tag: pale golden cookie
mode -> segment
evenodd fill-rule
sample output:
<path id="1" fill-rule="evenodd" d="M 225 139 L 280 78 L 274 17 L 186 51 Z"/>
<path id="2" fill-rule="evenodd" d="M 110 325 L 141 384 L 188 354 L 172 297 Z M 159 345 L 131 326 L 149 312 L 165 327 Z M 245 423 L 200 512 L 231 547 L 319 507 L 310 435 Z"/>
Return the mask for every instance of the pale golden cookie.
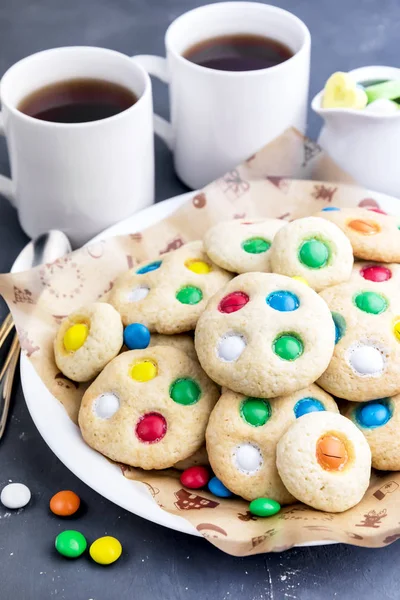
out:
<path id="1" fill-rule="evenodd" d="M 189 457 L 183 460 L 177 462 L 173 467 L 177 469 L 183 471 L 193 466 L 201 465 L 202 466 L 209 466 L 209 460 L 207 451 L 205 445 L 201 447 Z"/>
<path id="2" fill-rule="evenodd" d="M 103 303 L 93 303 L 76 311 L 63 320 L 56 335 L 54 342 L 54 353 L 56 363 L 61 372 L 71 380 L 79 382 L 86 382 L 98 375 L 101 371 L 119 352 L 123 343 L 123 328 L 120 316 L 116 310 L 109 304 Z"/>
<path id="3" fill-rule="evenodd" d="M 191 359 L 197 361 L 197 356 L 194 345 L 194 341 L 193 337 L 187 334 L 166 335 L 153 333 L 151 335 L 149 347 L 158 346 L 163 346 L 172 347 L 182 351 Z"/>
<path id="4" fill-rule="evenodd" d="M 211 262 L 203 249 L 202 242 L 196 241 L 188 244 L 175 251 L 162 256 L 154 261 L 147 261 L 120 276 L 116 281 L 110 293 L 109 301 L 121 315 L 124 325 L 137 322 L 147 326 L 150 331 L 165 334 L 174 334 L 193 330 L 210 297 L 231 279 L 232 275 Z"/>
<path id="5" fill-rule="evenodd" d="M 312 288 L 319 291 L 336 284 L 349 280 L 353 264 L 353 254 L 351 245 L 345 234 L 335 225 L 326 220 L 313 217 L 308 217 L 293 221 L 278 232 L 274 239 L 270 252 L 270 262 L 272 271 L 283 275 L 303 277 Z"/>
<path id="6" fill-rule="evenodd" d="M 391 398 L 384 398 L 365 403 L 349 403 L 344 413 L 347 417 L 351 419 L 364 435 L 370 447 L 372 455 L 372 466 L 377 469 L 382 470 L 400 471 L 400 394 Z"/>
<path id="7" fill-rule="evenodd" d="M 211 260 L 224 269 L 236 273 L 255 272 L 253 271 L 270 272 L 269 250 L 275 235 L 286 224 L 284 220 L 272 219 L 253 219 L 225 221 L 215 225 L 208 230 L 204 237 L 204 248 Z"/>
<path id="8" fill-rule="evenodd" d="M 400 291 L 400 265 L 395 263 L 383 263 L 367 261 L 356 261 L 354 264 L 351 276 L 350 281 L 358 284 L 359 285 L 363 285 L 365 281 L 375 284 L 377 288 L 381 288 L 383 291 L 387 286 L 394 287 Z"/>
<path id="9" fill-rule="evenodd" d="M 400 218 L 393 216 L 382 214 L 368 209 L 354 207 L 356 208 L 342 208 L 334 210 L 322 210 L 317 216 L 327 220 L 337 225 L 346 235 L 349 239 L 351 243 L 355 257 L 371 261 L 376 261 L 388 263 L 392 262 L 396 263 L 400 262 Z"/>
<path id="10" fill-rule="evenodd" d="M 349 400 L 360 402 L 397 394 L 400 390 L 399 366 L 400 362 L 400 293 L 393 287 L 378 288 L 376 283 L 364 280 L 362 285 L 352 282 L 332 287 L 322 292 L 321 296 L 326 302 L 332 313 L 336 330 L 336 343 L 332 359 L 327 369 L 319 379 L 318 384 L 331 394 Z"/>
<path id="11" fill-rule="evenodd" d="M 90 446 L 115 461 L 146 469 L 162 469 L 171 467 L 177 462 L 190 456 L 204 444 L 206 427 L 210 413 L 219 395 L 218 387 L 209 380 L 198 364 L 179 350 L 160 346 L 141 350 L 135 350 L 123 353 L 112 361 L 92 384 L 83 397 L 79 415 L 79 424 L 84 439 Z"/>
<path id="12" fill-rule="evenodd" d="M 296 499 L 318 510 L 330 512 L 343 512 L 359 503 L 368 488 L 371 470 L 371 453 L 366 439 L 353 423 L 342 415 L 329 412 L 315 412 L 302 417 L 292 424 L 278 443 L 276 459 L 278 472 L 285 486 Z"/>
<path id="13" fill-rule="evenodd" d="M 282 484 L 276 468 L 276 444 L 292 422 L 313 410 L 329 410 L 338 412 L 336 404 L 331 397 L 315 385 L 311 385 L 288 396 L 284 396 L 271 400 L 247 397 L 231 391 L 225 391 L 211 414 L 206 433 L 206 440 L 210 463 L 215 474 L 230 491 L 248 500 L 264 497 L 272 498 L 282 504 L 292 503 L 293 499 Z"/>
<path id="14" fill-rule="evenodd" d="M 324 301 L 309 287 L 291 278 L 279 275 L 260 273 L 246 273 L 235 278 L 212 298 L 198 321 L 195 333 L 195 345 L 200 363 L 211 378 L 219 384 L 245 395 L 270 398 L 290 393 L 305 387 L 316 380 L 326 369 L 330 361 L 334 347 L 335 330 L 330 312 Z"/>

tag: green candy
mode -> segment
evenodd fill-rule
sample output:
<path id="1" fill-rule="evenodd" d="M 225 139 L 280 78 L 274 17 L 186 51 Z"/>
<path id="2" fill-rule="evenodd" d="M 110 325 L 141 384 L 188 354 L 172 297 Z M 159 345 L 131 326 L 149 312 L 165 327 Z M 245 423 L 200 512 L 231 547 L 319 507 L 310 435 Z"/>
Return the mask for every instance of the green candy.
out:
<path id="1" fill-rule="evenodd" d="M 267 400 L 256 398 L 246 398 L 242 403 L 240 409 L 240 413 L 243 420 L 252 426 L 256 427 L 263 426 L 269 419 L 271 415 L 271 408 L 270 404 Z"/>
<path id="2" fill-rule="evenodd" d="M 57 535 L 55 542 L 55 547 L 58 552 L 62 555 L 69 558 L 76 558 L 82 555 L 85 551 L 87 547 L 87 542 L 84 536 L 80 532 L 73 530 L 66 530 Z"/>
<path id="3" fill-rule="evenodd" d="M 328 262 L 330 254 L 329 247 L 323 242 L 315 238 L 304 241 L 302 244 L 299 251 L 299 261 L 311 269 L 318 269 L 324 267 Z"/>
<path id="4" fill-rule="evenodd" d="M 291 361 L 297 359 L 303 352 L 304 347 L 302 341 L 297 337 L 293 335 L 289 334 L 283 334 L 274 340 L 273 347 L 273 352 L 281 358 L 281 359 Z"/>
<path id="5" fill-rule="evenodd" d="M 374 292 L 368 292 L 370 291 L 357 294 L 354 300 L 355 303 L 358 308 L 363 311 L 370 314 L 380 314 L 384 312 L 387 308 L 387 302 L 385 298 L 381 295 Z"/>
<path id="6" fill-rule="evenodd" d="M 198 303 L 202 300 L 203 296 L 202 292 L 199 288 L 192 286 L 185 286 L 178 291 L 176 295 L 177 300 L 183 304 L 194 305 Z"/>
<path id="7" fill-rule="evenodd" d="M 270 248 L 271 244 L 269 241 L 259 237 L 253 237 L 255 238 L 250 238 L 246 240 L 242 243 L 242 247 L 245 252 L 253 254 L 258 254 L 266 252 Z"/>
<path id="8" fill-rule="evenodd" d="M 391 80 L 379 83 L 364 88 L 368 99 L 368 104 L 378 99 L 383 99 L 394 100 L 400 98 L 400 80 Z"/>
<path id="9" fill-rule="evenodd" d="M 175 402 L 182 405 L 191 405 L 196 403 L 200 399 L 201 391 L 200 387 L 195 380 L 188 378 L 180 378 L 175 381 L 171 386 L 170 391 L 170 396 L 173 400 Z"/>
<path id="10" fill-rule="evenodd" d="M 249 509 L 250 513 L 257 516 L 262 517 L 268 517 L 272 516 L 280 511 L 281 507 L 279 503 L 273 499 L 265 498 L 258 498 L 250 502 Z"/>

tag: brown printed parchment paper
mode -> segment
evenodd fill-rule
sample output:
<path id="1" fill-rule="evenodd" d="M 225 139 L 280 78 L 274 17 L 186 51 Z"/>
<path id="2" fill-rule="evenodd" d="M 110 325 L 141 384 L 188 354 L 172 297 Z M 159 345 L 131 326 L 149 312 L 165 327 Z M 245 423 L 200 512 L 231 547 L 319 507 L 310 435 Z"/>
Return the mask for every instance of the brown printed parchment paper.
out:
<path id="1" fill-rule="evenodd" d="M 326 156 L 317 145 L 293 130 L 289 130 L 241 165 L 193 196 L 191 200 L 168 218 L 144 231 L 109 239 L 81 249 L 55 262 L 21 274 L 0 276 L 0 292 L 6 300 L 16 323 L 22 348 L 53 395 L 61 402 L 72 419 L 76 421 L 80 401 L 87 385 L 73 383 L 59 372 L 53 358 L 52 344 L 59 322 L 72 311 L 89 302 L 106 297 L 117 275 L 141 261 L 176 249 L 188 241 L 201 238 L 208 227 L 221 220 L 249 217 L 276 217 L 287 220 L 313 214 L 325 205 L 378 207 L 379 203 L 359 187 Z M 279 514 L 267 519 L 257 518 L 248 513 L 248 503 L 239 499 L 222 500 L 204 491 L 188 491 L 180 485 L 178 471 L 146 472 L 131 468 L 121 468 L 121 474 L 145 485 L 162 509 L 185 518 L 209 541 L 227 553 L 240 556 L 286 549 L 296 544 L 305 544 L 315 541 L 334 541 L 369 547 L 385 546 L 400 537 L 400 473 L 374 472 L 369 490 L 360 504 L 347 512 L 336 515 L 319 512 L 298 504 L 283 508 Z"/>

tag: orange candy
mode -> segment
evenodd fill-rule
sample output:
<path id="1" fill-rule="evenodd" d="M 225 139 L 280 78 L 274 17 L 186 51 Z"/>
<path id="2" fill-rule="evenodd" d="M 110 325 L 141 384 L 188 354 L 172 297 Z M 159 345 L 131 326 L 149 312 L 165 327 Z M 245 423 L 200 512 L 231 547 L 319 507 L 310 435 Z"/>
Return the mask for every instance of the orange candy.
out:
<path id="1" fill-rule="evenodd" d="M 367 221 L 359 219 L 354 219 L 348 223 L 348 227 L 359 233 L 363 235 L 374 235 L 379 233 L 380 229 L 379 225 L 373 221 Z"/>
<path id="2" fill-rule="evenodd" d="M 323 436 L 317 441 L 316 452 L 317 461 L 323 469 L 330 471 L 337 470 L 342 470 L 348 461 L 348 454 L 344 442 L 336 436 L 329 434 Z"/>
<path id="3" fill-rule="evenodd" d="M 51 499 L 50 502 L 50 510 L 55 514 L 59 516 L 70 516 L 76 513 L 80 506 L 80 500 L 79 496 L 72 491 L 67 490 L 56 493 Z"/>

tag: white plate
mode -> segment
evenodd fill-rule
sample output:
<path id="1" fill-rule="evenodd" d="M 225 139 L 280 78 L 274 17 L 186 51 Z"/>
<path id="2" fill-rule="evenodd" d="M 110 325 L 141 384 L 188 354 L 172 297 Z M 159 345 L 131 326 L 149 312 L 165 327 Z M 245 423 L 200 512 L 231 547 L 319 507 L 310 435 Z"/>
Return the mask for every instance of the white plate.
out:
<path id="1" fill-rule="evenodd" d="M 75 475 L 100 494 L 125 509 L 137 515 L 169 528 L 194 535 L 200 536 L 199 532 L 186 520 L 163 511 L 156 503 L 144 485 L 124 478 L 119 468 L 85 444 L 76 425 L 70 419 L 62 406 L 46 388 L 26 356 L 21 356 L 21 375 L 22 385 L 28 409 L 36 426 L 43 438 L 54 453 Z M 95 238 L 90 243 L 109 237 L 140 231 L 164 219 L 192 196 L 194 192 L 189 192 L 154 205 L 111 227 Z M 375 198 L 386 212 L 400 215 L 400 200 L 380 193 L 371 192 L 371 197 Z M 320 543 L 315 542 L 307 545 L 315 545 Z"/>

